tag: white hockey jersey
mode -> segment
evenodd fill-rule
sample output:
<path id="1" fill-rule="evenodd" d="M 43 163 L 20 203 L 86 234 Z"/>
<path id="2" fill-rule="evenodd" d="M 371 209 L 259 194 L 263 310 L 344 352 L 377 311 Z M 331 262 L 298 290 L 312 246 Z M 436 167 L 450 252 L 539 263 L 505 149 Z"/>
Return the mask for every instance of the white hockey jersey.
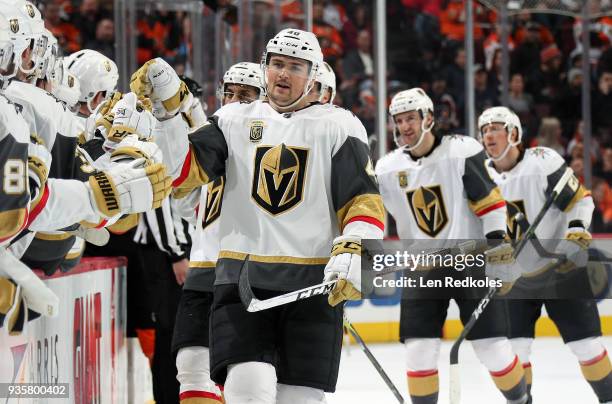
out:
<path id="1" fill-rule="evenodd" d="M 28 218 L 31 200 L 30 189 L 28 185 L 28 147 L 30 140 L 28 127 L 17 107 L 6 98 L 0 95 L 0 247 L 7 244 L 26 226 Z"/>
<path id="2" fill-rule="evenodd" d="M 498 189 L 489 176 L 484 165 L 486 158 L 483 148 L 475 139 L 464 136 L 453 135 L 436 138 L 433 148 L 429 154 L 415 160 L 402 148 L 396 149 L 379 160 L 375 169 L 381 193 L 385 206 L 396 222 L 399 237 L 403 239 L 435 239 L 446 240 L 469 239 L 483 239 L 486 234 L 496 231 L 505 230 L 505 205 Z"/>
<path id="3" fill-rule="evenodd" d="M 155 139 L 162 148 L 165 160 L 177 176 L 173 184 L 177 192 L 185 194 L 225 173 L 226 182 L 220 221 L 220 252 L 216 270 L 215 284 L 236 283 L 244 258 L 249 254 L 249 277 L 253 286 L 273 290 L 292 290 L 321 282 L 325 265 L 328 261 L 333 238 L 341 233 L 346 225 L 354 221 L 363 221 L 384 228 L 384 210 L 369 157 L 365 130 L 356 117 L 346 110 L 328 105 L 315 105 L 290 113 L 279 114 L 268 103 L 258 101 L 248 104 L 235 103 L 227 105 L 216 112 L 207 125 L 181 140 L 177 133 L 166 134 L 173 142 Z M 188 150 L 187 158 L 177 163 L 171 159 L 184 158 L 185 153 L 176 154 L 176 150 Z"/>
<path id="4" fill-rule="evenodd" d="M 490 161 L 487 165 L 490 175 L 499 186 L 508 206 L 507 230 L 510 237 L 518 239 L 522 233 L 514 219 L 514 215 L 520 212 L 524 214 L 528 222 L 532 221 L 538 214 L 559 179 L 563 174 L 567 167 L 564 160 L 558 153 L 551 149 L 543 147 L 529 148 L 523 153 L 520 160 L 511 170 L 501 173 L 497 172 Z M 556 203 L 549 209 L 536 229 L 536 236 L 542 240 L 563 239 L 571 221 L 580 221 L 585 229 L 590 226 L 594 205 L 589 192 L 573 177 L 561 194 Z"/>

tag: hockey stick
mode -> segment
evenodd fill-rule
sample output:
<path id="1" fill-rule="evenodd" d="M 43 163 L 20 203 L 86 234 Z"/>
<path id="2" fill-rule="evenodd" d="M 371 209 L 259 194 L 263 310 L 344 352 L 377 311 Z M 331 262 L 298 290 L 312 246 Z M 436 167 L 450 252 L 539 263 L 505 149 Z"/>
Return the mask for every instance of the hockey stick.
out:
<path id="1" fill-rule="evenodd" d="M 335 279 L 267 299 L 261 300 L 255 297 L 248 276 L 248 271 L 246 268 L 249 256 L 247 255 L 241 267 L 239 281 L 239 292 L 241 300 L 243 304 L 249 312 L 255 312 L 264 310 L 320 295 L 326 295 L 331 292 L 338 280 L 339 279 Z M 432 252 L 428 254 L 463 253 L 473 251 L 477 246 L 477 242 L 473 240 L 469 240 L 455 247 L 443 248 Z M 403 271 L 407 269 L 406 267 L 393 267 L 375 274 L 376 277 L 381 277 L 390 274 Z"/>
<path id="2" fill-rule="evenodd" d="M 462 343 L 473 328 L 480 317 L 498 290 L 496 286 L 492 286 L 480 301 L 457 339 L 453 344 L 450 353 L 450 372 L 449 377 L 450 399 L 450 404 L 459 404 L 461 395 L 460 384 L 460 369 L 458 361 L 459 349 Z M 527 240 L 533 236 L 537 227 L 547 212 L 559 195 L 573 174 L 573 171 L 568 167 L 557 183 L 535 219 L 524 234 L 523 237 L 515 247 L 511 257 L 516 258 L 526 244 Z"/>
<path id="3" fill-rule="evenodd" d="M 249 256 L 248 254 L 244 260 L 240 271 L 239 284 L 238 283 L 240 299 L 248 312 L 255 312 L 283 305 L 300 300 L 306 299 L 318 295 L 326 295 L 330 293 L 337 281 L 338 280 L 329 281 L 267 299 L 261 300 L 256 298 L 252 290 L 249 280 L 247 267 Z"/>
<path id="4" fill-rule="evenodd" d="M 378 361 L 374 356 L 354 327 L 349 321 L 345 312 L 343 315 L 343 322 L 345 326 L 356 341 L 366 356 L 384 381 L 387 386 L 391 391 L 398 401 L 399 403 L 404 404 L 405 402 L 403 397 L 397 388 L 391 380 Z"/>

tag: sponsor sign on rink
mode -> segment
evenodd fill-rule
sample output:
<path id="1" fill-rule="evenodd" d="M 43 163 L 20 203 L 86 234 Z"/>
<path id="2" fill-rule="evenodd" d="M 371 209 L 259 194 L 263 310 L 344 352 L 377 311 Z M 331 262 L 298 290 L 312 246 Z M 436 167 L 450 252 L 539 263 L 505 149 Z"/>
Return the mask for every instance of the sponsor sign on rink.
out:
<path id="1" fill-rule="evenodd" d="M 45 283 L 60 297 L 60 315 L 52 319 L 40 317 L 28 323 L 24 333 L 18 336 L 10 336 L 5 329 L 0 329 L 0 383 L 6 383 L 6 390 L 14 392 L 29 391 L 28 399 L 12 394 L 11 398 L 3 397 L 0 401 L 7 404 L 29 402 L 46 402 L 51 396 L 45 396 L 44 392 L 56 392 L 51 386 L 66 386 L 68 398 L 62 398 L 61 403 L 127 403 L 127 347 L 125 337 L 126 318 L 125 295 L 125 261 L 120 259 L 86 258 L 80 265 L 68 274 L 61 274 L 43 278 Z M 35 386 L 28 389 L 15 388 L 23 383 Z"/>

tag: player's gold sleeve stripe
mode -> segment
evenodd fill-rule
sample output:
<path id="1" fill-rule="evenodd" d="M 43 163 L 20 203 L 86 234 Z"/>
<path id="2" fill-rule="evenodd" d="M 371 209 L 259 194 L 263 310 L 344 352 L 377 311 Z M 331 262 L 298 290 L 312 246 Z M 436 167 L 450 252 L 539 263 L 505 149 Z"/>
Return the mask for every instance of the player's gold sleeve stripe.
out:
<path id="1" fill-rule="evenodd" d="M 19 208 L 21 209 L 16 209 L 0 212 L 0 240 L 8 238 L 21 230 L 25 223 L 27 218 L 27 209 L 23 208 Z"/>
<path id="2" fill-rule="evenodd" d="M 82 243 L 81 248 L 77 251 L 73 252 L 69 252 L 65 257 L 66 260 L 71 260 L 80 257 L 85 249 L 85 243 Z"/>
<path id="3" fill-rule="evenodd" d="M 40 240 L 51 241 L 58 241 L 65 240 L 71 237 L 73 235 L 69 233 L 56 233 L 58 234 L 50 233 L 38 232 L 35 234 L 35 238 Z"/>
<path id="4" fill-rule="evenodd" d="M 192 269 L 202 269 L 215 268 L 216 266 L 216 262 L 214 261 L 190 261 L 189 264 L 189 268 Z"/>
<path id="5" fill-rule="evenodd" d="M 494 187 L 487 196 L 475 202 L 469 201 L 470 208 L 477 216 L 481 216 L 491 211 L 501 207 L 505 206 L 505 202 L 498 187 Z"/>
<path id="6" fill-rule="evenodd" d="M 337 212 L 337 218 L 340 225 L 340 232 L 353 218 L 360 217 L 369 217 L 376 220 L 384 227 L 385 219 L 385 210 L 382 198 L 379 194 L 363 194 L 354 197 L 341 208 Z"/>
<path id="7" fill-rule="evenodd" d="M 191 146 L 183 164 L 179 177 L 174 180 L 172 185 L 175 189 L 173 193 L 174 197 L 179 199 L 186 196 L 190 192 L 197 187 L 207 184 L 209 181 L 209 177 L 204 170 L 199 164 L 194 152 Z"/>
<path id="8" fill-rule="evenodd" d="M 576 192 L 566 207 L 565 206 L 564 212 L 569 212 L 573 208 L 576 203 L 585 197 L 590 196 L 591 192 L 588 190 L 581 184 Z"/>
<path id="9" fill-rule="evenodd" d="M 411 396 L 428 396 L 437 393 L 439 389 L 439 377 L 437 371 L 433 370 L 434 371 L 426 371 L 416 372 L 408 371 L 407 376 L 409 391 Z"/>
<path id="10" fill-rule="evenodd" d="M 321 257 L 309 258 L 285 256 L 265 256 L 250 254 L 249 260 L 254 262 L 267 263 L 293 264 L 304 265 L 325 265 L 329 261 L 329 257 Z M 219 259 L 225 258 L 239 260 L 244 260 L 247 255 L 246 253 L 223 250 L 219 254 Z"/>
<path id="11" fill-rule="evenodd" d="M 122 234 L 137 226 L 139 219 L 139 214 L 135 213 L 134 214 L 130 214 L 120 219 L 115 223 L 107 227 L 109 231 L 115 234 Z"/>

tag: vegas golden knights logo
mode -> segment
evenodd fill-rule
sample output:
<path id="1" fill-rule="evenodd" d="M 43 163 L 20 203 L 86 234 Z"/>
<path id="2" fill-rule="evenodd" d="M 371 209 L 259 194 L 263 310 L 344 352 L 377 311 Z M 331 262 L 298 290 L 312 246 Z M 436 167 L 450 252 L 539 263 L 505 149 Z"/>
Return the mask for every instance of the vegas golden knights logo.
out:
<path id="1" fill-rule="evenodd" d="M 220 217 L 225 180 L 225 177 L 220 177 L 207 185 L 207 195 L 205 211 L 203 215 L 202 228 L 204 229 L 210 225 Z"/>
<path id="2" fill-rule="evenodd" d="M 19 30 L 19 23 L 17 19 L 10 19 L 10 28 L 13 33 L 17 33 Z"/>
<path id="3" fill-rule="evenodd" d="M 250 129 L 249 140 L 254 143 L 260 142 L 262 139 L 264 127 L 264 122 L 260 120 L 254 120 L 256 121 L 252 121 L 250 125 Z"/>
<path id="4" fill-rule="evenodd" d="M 406 188 L 408 184 L 408 176 L 406 171 L 401 171 L 399 172 L 398 173 L 398 178 L 399 186 L 402 188 Z"/>
<path id="5" fill-rule="evenodd" d="M 515 215 L 519 213 L 525 214 L 525 219 L 527 220 L 526 212 L 523 200 L 518 200 L 514 201 L 507 201 L 507 233 L 509 237 L 513 240 L 517 240 L 521 238 L 523 233 L 515 219 Z"/>
<path id="6" fill-rule="evenodd" d="M 104 68 L 105 68 L 107 72 L 111 72 L 112 69 L 111 66 L 110 62 L 107 60 L 105 60 L 104 63 Z"/>
<path id="7" fill-rule="evenodd" d="M 425 233 L 434 238 L 448 223 L 448 216 L 446 210 L 440 185 L 433 185 L 435 186 L 421 187 L 407 192 L 407 199 L 418 227 Z"/>
<path id="8" fill-rule="evenodd" d="M 30 4 L 26 4 L 26 9 L 29 16 L 29 17 L 34 18 L 35 14 L 35 11 L 32 5 Z"/>
<path id="9" fill-rule="evenodd" d="M 68 85 L 70 88 L 74 87 L 74 77 L 70 75 L 68 77 Z"/>
<path id="10" fill-rule="evenodd" d="M 306 174 L 307 163 L 309 150 L 305 148 L 290 146 L 282 144 L 275 146 L 258 146 L 255 154 L 254 171 L 251 196 L 259 206 L 272 215 L 282 214 L 299 204 L 303 198 L 303 191 Z"/>

